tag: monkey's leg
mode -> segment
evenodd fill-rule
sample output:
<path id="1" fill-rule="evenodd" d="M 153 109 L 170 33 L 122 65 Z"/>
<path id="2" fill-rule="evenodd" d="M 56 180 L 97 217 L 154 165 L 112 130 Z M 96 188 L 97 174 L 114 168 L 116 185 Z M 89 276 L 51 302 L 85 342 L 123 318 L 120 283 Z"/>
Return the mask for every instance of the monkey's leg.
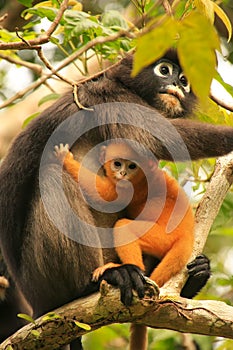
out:
<path id="1" fill-rule="evenodd" d="M 175 275 L 185 267 L 190 256 L 192 252 L 193 241 L 192 239 L 188 240 L 186 239 L 184 240 L 181 238 L 174 243 L 162 259 L 161 261 L 151 274 L 150 278 L 157 283 L 159 287 L 163 286 L 171 277 Z"/>
<path id="2" fill-rule="evenodd" d="M 142 256 L 142 252 L 137 234 L 138 232 L 137 228 L 138 230 L 138 222 L 124 218 L 117 221 L 114 227 L 114 236 L 115 248 L 120 259 L 123 264 L 132 264 L 137 266 L 144 271 L 145 269 Z M 140 228 L 139 231 L 140 233 Z"/>

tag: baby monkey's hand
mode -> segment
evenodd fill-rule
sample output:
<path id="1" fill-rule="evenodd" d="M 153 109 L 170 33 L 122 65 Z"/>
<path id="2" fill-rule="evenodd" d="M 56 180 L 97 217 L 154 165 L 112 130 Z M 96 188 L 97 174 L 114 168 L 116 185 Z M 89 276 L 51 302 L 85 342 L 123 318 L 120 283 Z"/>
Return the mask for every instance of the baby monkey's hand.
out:
<path id="1" fill-rule="evenodd" d="M 63 145 L 65 144 L 60 143 L 59 147 L 57 144 L 54 148 L 54 153 L 56 157 L 59 161 L 63 163 L 64 159 L 73 159 L 73 155 L 69 150 L 69 145 L 67 144 Z"/>

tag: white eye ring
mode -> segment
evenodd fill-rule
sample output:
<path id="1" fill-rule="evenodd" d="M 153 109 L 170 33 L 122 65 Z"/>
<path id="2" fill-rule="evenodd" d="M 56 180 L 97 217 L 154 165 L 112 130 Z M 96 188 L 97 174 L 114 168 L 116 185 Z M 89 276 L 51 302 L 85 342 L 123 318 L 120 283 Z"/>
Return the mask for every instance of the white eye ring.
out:
<path id="1" fill-rule="evenodd" d="M 154 71 L 155 75 L 159 76 L 160 77 L 166 78 L 168 75 L 172 75 L 173 71 L 173 65 L 168 63 L 169 62 L 162 62 L 158 63 L 154 68 Z"/>

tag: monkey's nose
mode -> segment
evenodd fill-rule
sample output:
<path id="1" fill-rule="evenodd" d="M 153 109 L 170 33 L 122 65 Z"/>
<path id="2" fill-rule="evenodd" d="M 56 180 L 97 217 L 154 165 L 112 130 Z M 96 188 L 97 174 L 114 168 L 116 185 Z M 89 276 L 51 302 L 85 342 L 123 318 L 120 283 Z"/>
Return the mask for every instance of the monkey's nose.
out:
<path id="1" fill-rule="evenodd" d="M 126 172 L 124 171 L 120 171 L 120 175 L 125 176 L 126 174 Z"/>

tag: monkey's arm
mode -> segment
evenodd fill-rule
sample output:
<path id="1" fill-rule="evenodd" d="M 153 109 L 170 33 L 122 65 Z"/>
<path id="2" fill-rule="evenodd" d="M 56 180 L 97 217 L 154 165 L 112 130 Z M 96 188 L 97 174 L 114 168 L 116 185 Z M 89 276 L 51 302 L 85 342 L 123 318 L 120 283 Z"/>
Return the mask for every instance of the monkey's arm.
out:
<path id="1" fill-rule="evenodd" d="M 233 128 L 228 126 L 216 125 L 209 124 L 185 119 L 175 119 L 170 121 L 175 127 L 187 147 L 190 159 L 194 160 L 202 158 L 223 156 L 233 150 Z M 179 150 L 176 155 L 178 160 L 185 160 L 186 156 L 182 154 L 182 150 L 179 154 Z"/>
<path id="2" fill-rule="evenodd" d="M 105 176 L 102 177 L 94 173 L 80 164 L 78 161 L 74 159 L 72 152 L 70 152 L 68 144 L 65 145 L 61 144 L 54 147 L 54 152 L 56 156 L 63 164 L 63 166 L 68 173 L 72 176 L 75 181 L 79 183 L 81 187 L 87 194 L 92 199 L 97 201 L 101 200 L 100 196 L 107 201 L 112 201 L 116 199 L 117 195 L 115 187 L 109 179 Z M 81 169 L 81 175 L 79 174 Z"/>

